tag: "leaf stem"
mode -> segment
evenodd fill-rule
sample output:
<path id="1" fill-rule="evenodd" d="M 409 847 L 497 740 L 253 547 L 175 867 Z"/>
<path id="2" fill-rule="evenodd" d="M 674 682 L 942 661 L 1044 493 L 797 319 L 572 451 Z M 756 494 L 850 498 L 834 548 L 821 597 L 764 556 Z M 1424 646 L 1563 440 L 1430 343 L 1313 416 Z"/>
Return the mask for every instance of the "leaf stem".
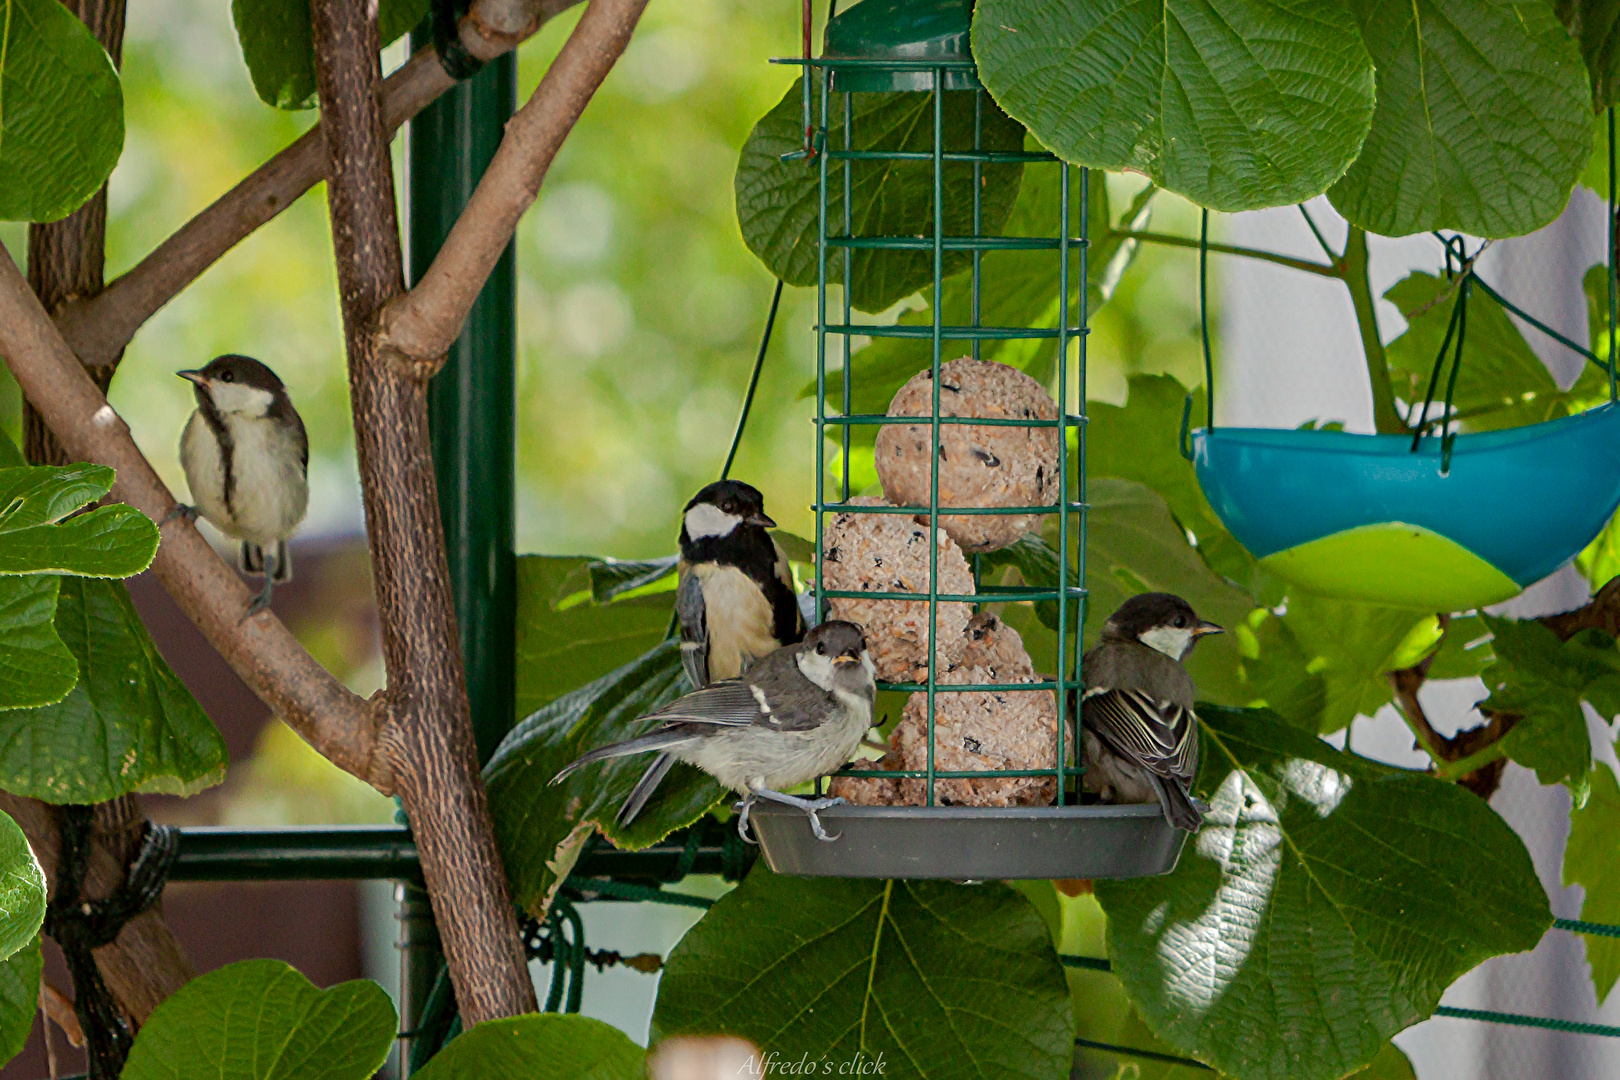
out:
<path id="1" fill-rule="evenodd" d="M 1344 280 L 1350 292 L 1361 337 L 1373 400 L 1375 429 L 1380 434 L 1405 434 L 1410 430 L 1397 411 L 1386 356 L 1379 332 L 1369 274 L 1368 246 L 1365 231 L 1353 225 L 1349 230 L 1339 276 Z"/>
<path id="2" fill-rule="evenodd" d="M 1207 245 L 1210 251 L 1256 259 L 1330 278 L 1342 278 L 1343 274 L 1336 266 L 1314 262 L 1259 249 L 1213 242 Z M 1130 230 L 1119 230 L 1114 234 L 1142 242 L 1195 249 L 1199 247 L 1198 239 L 1148 231 Z"/>

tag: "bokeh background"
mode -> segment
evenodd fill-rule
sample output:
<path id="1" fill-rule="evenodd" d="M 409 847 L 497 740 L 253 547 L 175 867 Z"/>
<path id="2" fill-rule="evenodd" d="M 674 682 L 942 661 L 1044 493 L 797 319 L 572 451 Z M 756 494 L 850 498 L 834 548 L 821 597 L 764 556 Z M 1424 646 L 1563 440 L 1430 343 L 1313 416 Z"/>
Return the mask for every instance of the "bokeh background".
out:
<path id="1" fill-rule="evenodd" d="M 795 70 L 767 62 L 799 49 L 796 9 L 777 0 L 659 0 L 558 157 L 538 203 L 518 227 L 518 551 L 644 557 L 672 552 L 679 508 L 724 462 L 774 283 L 742 241 L 735 218 L 732 173 L 748 130 L 792 85 Z M 381 685 L 324 192 L 318 187 L 237 248 L 159 314 L 134 338 L 110 393 L 152 463 L 177 492 L 185 491 L 175 446 L 193 399 L 173 373 L 228 351 L 256 355 L 283 376 L 310 429 L 312 504 L 298 546 L 299 581 L 276 604 L 313 653 L 362 694 Z M 110 188 L 108 278 L 128 268 L 180 225 L 310 126 L 315 114 L 277 112 L 253 95 L 224 0 L 134 0 L 123 56 L 128 141 Z M 1224 420 L 1287 427 L 1315 417 L 1364 426 L 1365 390 L 1342 289 L 1236 260 L 1216 260 L 1211 276 Z M 163 821 L 249 825 L 393 821 L 394 805 L 326 763 L 217 670 L 213 655 L 149 580 L 131 586 L 175 666 L 226 732 L 233 763 L 224 786 L 192 801 L 152 800 L 148 810 Z M 323 984 L 367 973 L 389 984 L 395 929 L 387 884 L 306 886 L 175 886 L 165 898 L 169 917 L 203 969 L 247 955 L 282 954 Z M 1123 405 L 1128 374 L 1169 372 L 1191 388 L 1201 383 L 1195 252 L 1146 245 L 1108 304 L 1092 314 L 1087 397 Z M 808 535 L 813 475 L 811 291 L 788 289 L 735 475 L 757 484 L 783 527 Z M 1597 1059 L 1556 1041 L 1438 1020 L 1403 1038 L 1426 1080 L 1487 1076 L 1599 1076 Z M 1548 962 L 1462 987 L 1455 1002 L 1595 1018 L 1579 945 L 1570 940 Z M 1578 910 L 1579 890 L 1560 890 L 1555 876 L 1568 819 L 1561 789 L 1547 793 L 1515 767 L 1499 804 L 1534 847 L 1561 915 Z M 665 951 L 692 920 L 686 911 L 595 904 L 585 911 L 591 942 L 624 951 Z M 644 1039 L 653 979 L 613 970 L 589 981 L 585 1008 Z M 1502 267 L 1529 282 L 1579 281 L 1586 243 L 1602 236 L 1589 217 L 1563 224 L 1566 246 Z M 1228 239 L 1315 257 L 1302 225 L 1283 210 L 1216 223 Z M 521 50 L 519 98 L 526 98 L 578 16 L 567 13 Z M 1357 724 L 1356 748 L 1408 764 L 1404 730 L 1391 713 Z M 1383 285 L 1439 256 L 1416 242 L 1375 247 Z M 1151 227 L 1193 236 L 1196 210 L 1161 195 Z M 0 424 L 16 436 L 21 411 L 15 387 L 0 373 Z M 1455 726 L 1474 723 L 1469 688 L 1457 688 L 1444 713 Z M 43 1076 L 38 1041 L 3 1076 Z M 0 225 L 0 239 L 21 264 L 26 247 L 21 226 Z M 1538 603 L 1579 603 L 1576 581 Z M 1392 305 L 1381 305 L 1386 340 L 1402 328 Z M 1325 228 L 1338 229 L 1326 207 L 1315 206 Z M 399 45 L 385 55 L 385 68 L 404 59 Z"/>

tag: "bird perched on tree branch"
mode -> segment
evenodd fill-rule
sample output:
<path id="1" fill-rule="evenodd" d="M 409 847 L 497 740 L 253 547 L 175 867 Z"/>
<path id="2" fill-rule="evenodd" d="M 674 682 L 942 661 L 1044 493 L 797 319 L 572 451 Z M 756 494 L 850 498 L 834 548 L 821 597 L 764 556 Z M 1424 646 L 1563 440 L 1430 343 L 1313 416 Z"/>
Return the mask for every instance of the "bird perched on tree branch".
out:
<path id="1" fill-rule="evenodd" d="M 241 566 L 245 573 L 265 575 L 264 587 L 248 609 L 248 617 L 269 606 L 274 584 L 291 580 L 292 566 L 286 543 L 306 515 L 308 499 L 308 443 L 305 428 L 279 377 L 265 364 L 243 355 L 224 355 L 199 370 L 183 370 L 176 374 L 194 383 L 197 405 L 181 436 L 180 457 L 195 506 L 179 506 L 173 514 L 193 520 L 199 515 L 227 535 L 241 540 Z"/>
<path id="2" fill-rule="evenodd" d="M 1167 593 L 1145 593 L 1127 600 L 1105 623 L 1099 644 L 1083 656 L 1082 738 L 1085 790 L 1097 792 L 1104 803 L 1159 803 L 1167 819 L 1177 828 L 1195 832 L 1202 824 L 1202 814 L 1188 793 L 1198 764 L 1198 728 L 1194 708 L 1195 685 L 1182 664 L 1200 638 L 1224 629 L 1198 617 L 1185 599 Z"/>
<path id="3" fill-rule="evenodd" d="M 834 840 L 821 825 L 817 812 L 845 801 L 841 798 L 803 799 L 783 792 L 845 765 L 871 725 L 876 675 L 861 629 L 853 623 L 830 621 L 813 628 L 801 643 L 783 647 L 748 668 L 739 678 L 720 681 L 686 695 L 650 716 L 662 722 L 645 735 L 589 751 L 559 772 L 551 783 L 558 783 L 580 767 L 603 760 L 654 751 L 694 765 L 742 796 L 738 828 L 746 839 L 749 811 L 760 797 L 806 811 L 813 832 L 821 840 Z M 630 799 L 645 801 L 645 776 Z"/>

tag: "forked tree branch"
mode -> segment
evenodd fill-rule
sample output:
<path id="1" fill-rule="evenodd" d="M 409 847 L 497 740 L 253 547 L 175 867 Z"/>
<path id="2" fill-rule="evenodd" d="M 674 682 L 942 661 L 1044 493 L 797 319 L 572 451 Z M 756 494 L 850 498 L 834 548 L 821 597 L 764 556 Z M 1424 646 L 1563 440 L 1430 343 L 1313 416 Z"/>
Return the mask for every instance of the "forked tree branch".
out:
<path id="1" fill-rule="evenodd" d="M 71 350 L 90 368 L 111 368 L 142 325 L 239 242 L 278 215 L 325 177 L 326 157 L 319 124 L 237 184 L 97 295 L 71 299 L 52 312 Z M 511 50 L 559 13 L 580 0 L 479 0 L 461 23 L 461 44 L 475 57 L 486 61 Z M 430 47 L 417 52 L 385 81 L 382 96 L 382 119 L 389 136 L 453 85 Z"/>
<path id="2" fill-rule="evenodd" d="M 382 312 L 380 327 L 383 349 L 404 361 L 405 369 L 421 380 L 437 372 L 481 289 L 512 236 L 523 213 L 532 205 L 557 151 L 625 48 L 648 0 L 593 0 L 527 103 L 508 122 L 499 149 L 426 273 L 412 291 L 393 300 Z"/>
<path id="3" fill-rule="evenodd" d="M 152 566 L 155 576 L 215 648 L 272 710 L 329 760 L 388 794 L 395 786 L 387 758 L 379 751 L 380 710 L 346 688 L 315 661 L 270 611 L 242 621 L 252 596 L 236 573 L 223 562 L 194 527 L 176 520 L 164 526 L 164 538 Z M 117 472 L 112 498 L 135 507 L 155 521 L 164 521 L 177 502 L 135 444 L 128 428 L 63 341 L 9 255 L 0 246 L 0 352 L 28 400 L 73 458 L 109 465 Z"/>
<path id="4" fill-rule="evenodd" d="M 400 794 L 410 819 L 464 1024 L 521 1014 L 537 1008 L 478 767 L 429 444 L 425 382 L 408 378 L 381 355 L 374 329 L 384 306 L 403 292 L 403 265 L 388 138 L 380 110 L 375 7 L 366 0 L 316 0 L 311 4 L 318 92 L 329 165 L 327 191 L 338 277 L 358 455 L 388 680 L 386 736 Z"/>

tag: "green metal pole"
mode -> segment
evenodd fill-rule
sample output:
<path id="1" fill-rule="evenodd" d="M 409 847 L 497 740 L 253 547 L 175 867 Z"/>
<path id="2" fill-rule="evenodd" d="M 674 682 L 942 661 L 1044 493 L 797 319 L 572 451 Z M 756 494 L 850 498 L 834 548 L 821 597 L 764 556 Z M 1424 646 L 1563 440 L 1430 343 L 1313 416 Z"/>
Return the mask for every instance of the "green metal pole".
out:
<path id="1" fill-rule="evenodd" d="M 515 604 L 514 514 L 515 246 L 510 244 L 478 297 L 442 371 L 429 387 L 430 428 L 441 512 L 479 760 L 485 762 L 512 724 Z M 429 106 L 410 122 L 407 207 L 409 272 L 413 282 L 424 274 L 497 149 L 516 102 L 516 57 L 509 52 Z M 414 1029 L 442 962 L 426 895 L 417 885 L 402 884 L 400 1013 L 404 1032 Z M 408 1075 L 412 1039 L 401 1039 L 399 1075 Z M 425 27 L 412 34 L 413 50 L 431 45 L 432 34 Z"/>

